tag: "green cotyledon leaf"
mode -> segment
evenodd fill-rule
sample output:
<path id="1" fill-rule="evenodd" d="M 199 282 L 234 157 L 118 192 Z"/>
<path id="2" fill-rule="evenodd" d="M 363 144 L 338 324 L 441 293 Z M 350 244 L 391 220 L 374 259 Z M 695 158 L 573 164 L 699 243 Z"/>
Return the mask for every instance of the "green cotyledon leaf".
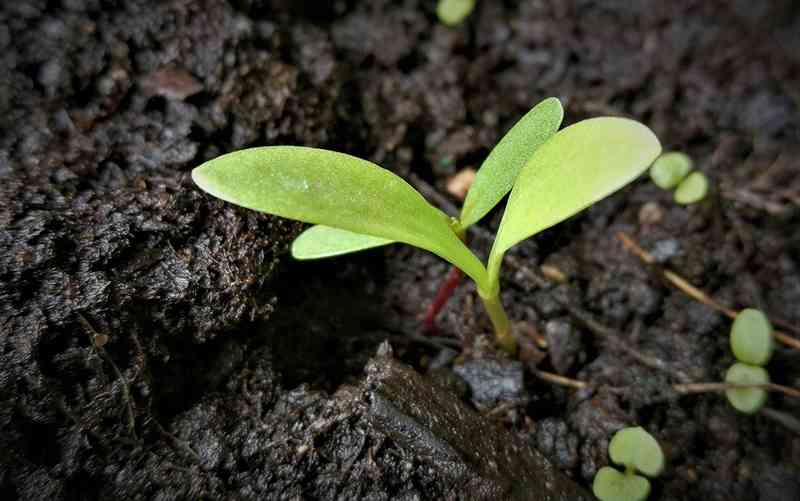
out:
<path id="1" fill-rule="evenodd" d="M 439 0 L 436 11 L 437 11 L 437 15 L 442 23 L 448 26 L 455 26 L 459 24 L 471 13 L 475 6 L 475 0 Z"/>
<path id="2" fill-rule="evenodd" d="M 327 258 L 369 249 L 389 244 L 396 241 L 383 238 L 357 233 L 322 225 L 314 225 L 303 232 L 294 240 L 291 246 L 291 254 L 295 259 L 304 260 Z"/>
<path id="3" fill-rule="evenodd" d="M 592 488 L 594 494 L 601 501 L 645 501 L 648 497 L 651 491 L 650 483 L 646 478 L 633 474 L 628 474 L 622 473 L 613 468 L 605 466 L 601 468 L 595 476 Z"/>
<path id="4" fill-rule="evenodd" d="M 466 197 L 460 216 L 460 225 L 465 228 L 477 222 L 491 210 L 504 196 L 510 192 L 521 170 L 534 154 L 536 150 L 556 133 L 563 119 L 563 108 L 559 100 L 551 97 L 537 104 L 512 127 L 491 151 L 480 167 Z"/>
<path id="5" fill-rule="evenodd" d="M 659 444 L 654 437 L 641 427 L 628 427 L 616 432 L 609 445 L 609 455 L 614 463 L 634 468 L 641 473 L 651 477 L 656 477 L 663 472 L 665 465 L 665 457 Z"/>
<path id="6" fill-rule="evenodd" d="M 201 189 L 219 198 L 247 208 L 283 217 L 407 243 L 431 251 L 460 268 L 478 283 L 485 283 L 485 270 L 480 262 L 459 239 L 451 229 L 448 216 L 432 206 L 404 180 L 371 162 L 346 154 L 322 149 L 296 146 L 271 146 L 246 149 L 220 156 L 192 170 L 192 178 Z"/>
<path id="7" fill-rule="evenodd" d="M 514 185 L 489 258 L 489 282 L 495 284 L 503 254 L 513 245 L 566 219 L 624 186 L 641 174 L 661 152 L 661 145 L 654 133 L 641 123 L 623 118 L 601 117 L 581 121 L 560 131 L 539 147 L 523 168 Z"/>
<path id="8" fill-rule="evenodd" d="M 459 223 L 460 228 L 465 228 L 477 222 L 484 216 L 511 190 L 515 180 L 522 168 L 539 146 L 556 133 L 563 119 L 563 108 L 558 98 L 548 98 L 536 105 L 515 124 L 492 150 L 479 169 L 462 207 Z M 337 256 L 389 244 L 394 241 L 341 230 L 334 232 L 326 230 L 317 230 L 313 226 L 300 235 L 292 247 L 292 255 L 297 259 L 313 259 Z"/>

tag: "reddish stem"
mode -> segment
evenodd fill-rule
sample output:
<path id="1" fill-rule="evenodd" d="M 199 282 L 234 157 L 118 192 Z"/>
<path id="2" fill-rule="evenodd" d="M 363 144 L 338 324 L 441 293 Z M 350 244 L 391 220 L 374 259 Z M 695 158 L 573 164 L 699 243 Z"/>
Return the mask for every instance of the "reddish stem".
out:
<path id="1" fill-rule="evenodd" d="M 452 295 L 455 289 L 459 284 L 463 275 L 462 271 L 458 267 L 452 266 L 446 278 L 439 288 L 433 301 L 428 307 L 424 315 L 422 322 L 422 326 L 423 332 L 436 332 L 435 319 L 438 314 L 443 308 Z"/>

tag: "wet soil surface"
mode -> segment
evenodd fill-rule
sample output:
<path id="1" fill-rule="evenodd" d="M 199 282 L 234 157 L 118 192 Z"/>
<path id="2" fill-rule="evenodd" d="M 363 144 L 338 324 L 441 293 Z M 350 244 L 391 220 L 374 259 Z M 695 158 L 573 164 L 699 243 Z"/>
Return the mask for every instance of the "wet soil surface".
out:
<path id="1" fill-rule="evenodd" d="M 125 2 L 27 0 L 0 5 L 0 498 L 5 499 L 579 499 L 607 458 L 608 440 L 622 426 L 637 424 L 652 432 L 666 452 L 669 467 L 653 484 L 652 499 L 800 499 L 800 401 L 772 393 L 766 411 L 754 416 L 738 415 L 718 393 L 677 395 L 673 384 L 720 381 L 733 359 L 727 344 L 728 319 L 671 287 L 623 246 L 616 234 L 626 232 L 665 266 L 731 307 L 757 306 L 796 335 L 800 322 L 800 10 L 792 0 L 765 2 L 481 1 L 466 25 L 452 30 L 436 24 L 433 1 L 320 2 L 276 0 Z M 424 251 L 394 246 L 328 262 L 293 264 L 285 250 L 302 225 L 232 207 L 198 192 L 187 177 L 191 167 L 222 152 L 251 145 L 294 144 L 332 148 L 369 158 L 405 177 L 445 209 L 458 204 L 444 189 L 449 175 L 477 165 L 502 133 L 533 104 L 550 94 L 562 98 L 569 122 L 602 114 L 631 116 L 652 126 L 667 148 L 687 151 L 712 181 L 713 192 L 705 202 L 684 208 L 644 178 L 580 215 L 512 249 L 505 264 L 503 300 L 528 344 L 520 362 L 496 353 L 473 285 L 464 283 L 438 318 L 436 337 L 421 336 L 418 319 L 449 267 Z M 800 352 L 780 347 L 769 367 L 773 382 L 800 387 Z M 470 245 L 485 258 L 501 214 L 498 210 L 470 234 Z M 540 379 L 541 370 L 586 383 L 582 389 Z"/>

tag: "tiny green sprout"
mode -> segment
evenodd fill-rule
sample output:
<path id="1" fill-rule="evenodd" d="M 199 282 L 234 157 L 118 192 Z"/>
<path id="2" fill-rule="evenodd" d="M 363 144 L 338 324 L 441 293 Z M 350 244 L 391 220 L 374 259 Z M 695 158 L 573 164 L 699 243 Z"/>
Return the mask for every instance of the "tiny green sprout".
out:
<path id="1" fill-rule="evenodd" d="M 439 19 L 445 25 L 453 27 L 459 24 L 471 13 L 475 6 L 476 0 L 439 0 L 436 11 Z"/>
<path id="2" fill-rule="evenodd" d="M 730 341 L 731 348 L 736 358 L 743 363 L 755 366 L 764 366 L 770 361 L 774 348 L 774 343 L 772 335 L 772 326 L 764 313 L 759 310 L 749 308 L 741 311 L 736 317 L 731 328 Z"/>
<path id="3" fill-rule="evenodd" d="M 616 432 L 609 445 L 609 454 L 613 463 L 624 466 L 626 471 L 620 472 L 612 467 L 603 467 L 597 473 L 593 482 L 593 492 L 602 501 L 642 501 L 647 499 L 651 490 L 649 479 L 636 474 L 637 471 L 650 477 L 656 477 L 663 472 L 665 464 L 664 455 L 656 439 L 641 427 L 629 427 Z"/>
<path id="4" fill-rule="evenodd" d="M 702 200 L 707 194 L 709 186 L 709 181 L 705 174 L 699 171 L 695 171 L 690 174 L 679 184 L 674 193 L 674 198 L 677 203 L 685 205 L 691 204 Z"/>
<path id="5" fill-rule="evenodd" d="M 726 390 L 726 396 L 731 405 L 740 412 L 747 414 L 752 414 L 758 412 L 763 406 L 767 398 L 767 393 L 764 389 L 758 388 L 734 388 Z M 743 363 L 736 363 L 727 370 L 725 381 L 730 384 L 752 385 L 765 384 L 770 382 L 769 374 L 764 368 Z"/>
<path id="6" fill-rule="evenodd" d="M 660 154 L 660 143 L 650 129 L 634 120 L 612 117 L 589 118 L 559 131 L 564 111 L 558 99 L 550 98 L 538 104 L 510 129 L 488 156 L 477 173 L 458 218 L 448 216 L 428 202 L 404 180 L 371 162 L 331 150 L 294 146 L 273 146 L 245 149 L 212 159 L 192 171 L 192 178 L 199 187 L 214 196 L 247 208 L 316 225 L 305 232 L 292 244 L 292 255 L 298 259 L 318 259 L 400 242 L 423 248 L 450 262 L 475 281 L 479 295 L 492 322 L 498 344 L 510 354 L 517 348 L 508 318 L 500 302 L 499 272 L 505 252 L 517 243 L 572 216 L 634 180 Z M 481 220 L 507 194 L 511 192 L 486 267 L 462 242 L 467 227 Z"/>
<path id="7" fill-rule="evenodd" d="M 680 182 L 684 180 L 691 170 L 693 165 L 692 159 L 687 155 L 681 152 L 673 151 L 662 154 L 652 165 L 649 172 L 652 181 L 661 188 L 667 190 L 675 188 Z"/>

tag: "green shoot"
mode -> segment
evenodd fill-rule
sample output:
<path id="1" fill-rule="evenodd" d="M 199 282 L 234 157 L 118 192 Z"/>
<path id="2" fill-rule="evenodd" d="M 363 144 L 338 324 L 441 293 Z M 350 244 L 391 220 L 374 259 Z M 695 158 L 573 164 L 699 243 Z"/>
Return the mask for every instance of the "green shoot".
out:
<path id="1" fill-rule="evenodd" d="M 436 11 L 439 19 L 445 25 L 453 27 L 459 24 L 471 13 L 475 6 L 476 0 L 439 0 Z"/>
<path id="2" fill-rule="evenodd" d="M 677 203 L 685 205 L 695 203 L 705 198 L 709 188 L 709 182 L 707 177 L 701 171 L 695 171 L 690 174 L 679 184 L 674 193 L 674 198 Z"/>
<path id="3" fill-rule="evenodd" d="M 758 388 L 733 388 L 725 391 L 726 396 L 731 405 L 740 412 L 747 414 L 752 414 L 757 412 L 762 408 L 766 401 L 767 397 L 767 393 L 764 389 Z M 732 384 L 751 385 L 766 384 L 770 382 L 769 374 L 764 368 L 750 365 L 743 363 L 736 363 L 730 367 L 726 374 L 725 382 Z"/>
<path id="4" fill-rule="evenodd" d="M 689 156 L 681 152 L 667 152 L 662 155 L 654 162 L 649 171 L 651 179 L 654 183 L 661 188 L 666 190 L 675 188 L 689 173 L 692 169 L 693 163 Z"/>
<path id="5" fill-rule="evenodd" d="M 501 347 L 512 354 L 517 346 L 499 298 L 499 271 L 504 253 L 513 245 L 573 215 L 633 180 L 660 154 L 660 143 L 646 126 L 631 120 L 607 117 L 585 120 L 556 133 L 563 114 L 559 100 L 548 99 L 538 105 L 514 126 L 487 158 L 468 194 L 460 219 L 451 218 L 425 201 L 423 197 L 402 179 L 370 162 L 334 151 L 294 146 L 275 146 L 247 149 L 221 156 L 194 169 L 191 175 L 198 186 L 213 195 L 246 208 L 328 227 L 304 233 L 293 247 L 293 255 L 302 259 L 332 256 L 397 241 L 423 248 L 452 263 L 473 279 L 495 329 L 496 338 Z M 482 218 L 511 189 L 511 195 L 486 268 L 461 240 L 466 227 Z"/>
<path id="6" fill-rule="evenodd" d="M 744 363 L 755 366 L 763 366 L 768 363 L 773 353 L 774 345 L 772 334 L 772 326 L 764 313 L 759 310 L 747 308 L 743 310 L 736 316 L 731 329 L 730 342 L 733 353 L 738 360 Z"/>
<path id="7" fill-rule="evenodd" d="M 636 474 L 637 471 L 650 477 L 656 477 L 662 473 L 665 465 L 664 455 L 657 441 L 641 427 L 631 427 L 622 429 L 615 434 L 609 445 L 609 452 L 612 462 L 625 467 L 624 473 L 619 471 L 612 467 L 603 467 L 597 473 L 593 482 L 593 492 L 602 501 L 643 501 L 647 499 L 651 489 L 648 479 Z"/>

